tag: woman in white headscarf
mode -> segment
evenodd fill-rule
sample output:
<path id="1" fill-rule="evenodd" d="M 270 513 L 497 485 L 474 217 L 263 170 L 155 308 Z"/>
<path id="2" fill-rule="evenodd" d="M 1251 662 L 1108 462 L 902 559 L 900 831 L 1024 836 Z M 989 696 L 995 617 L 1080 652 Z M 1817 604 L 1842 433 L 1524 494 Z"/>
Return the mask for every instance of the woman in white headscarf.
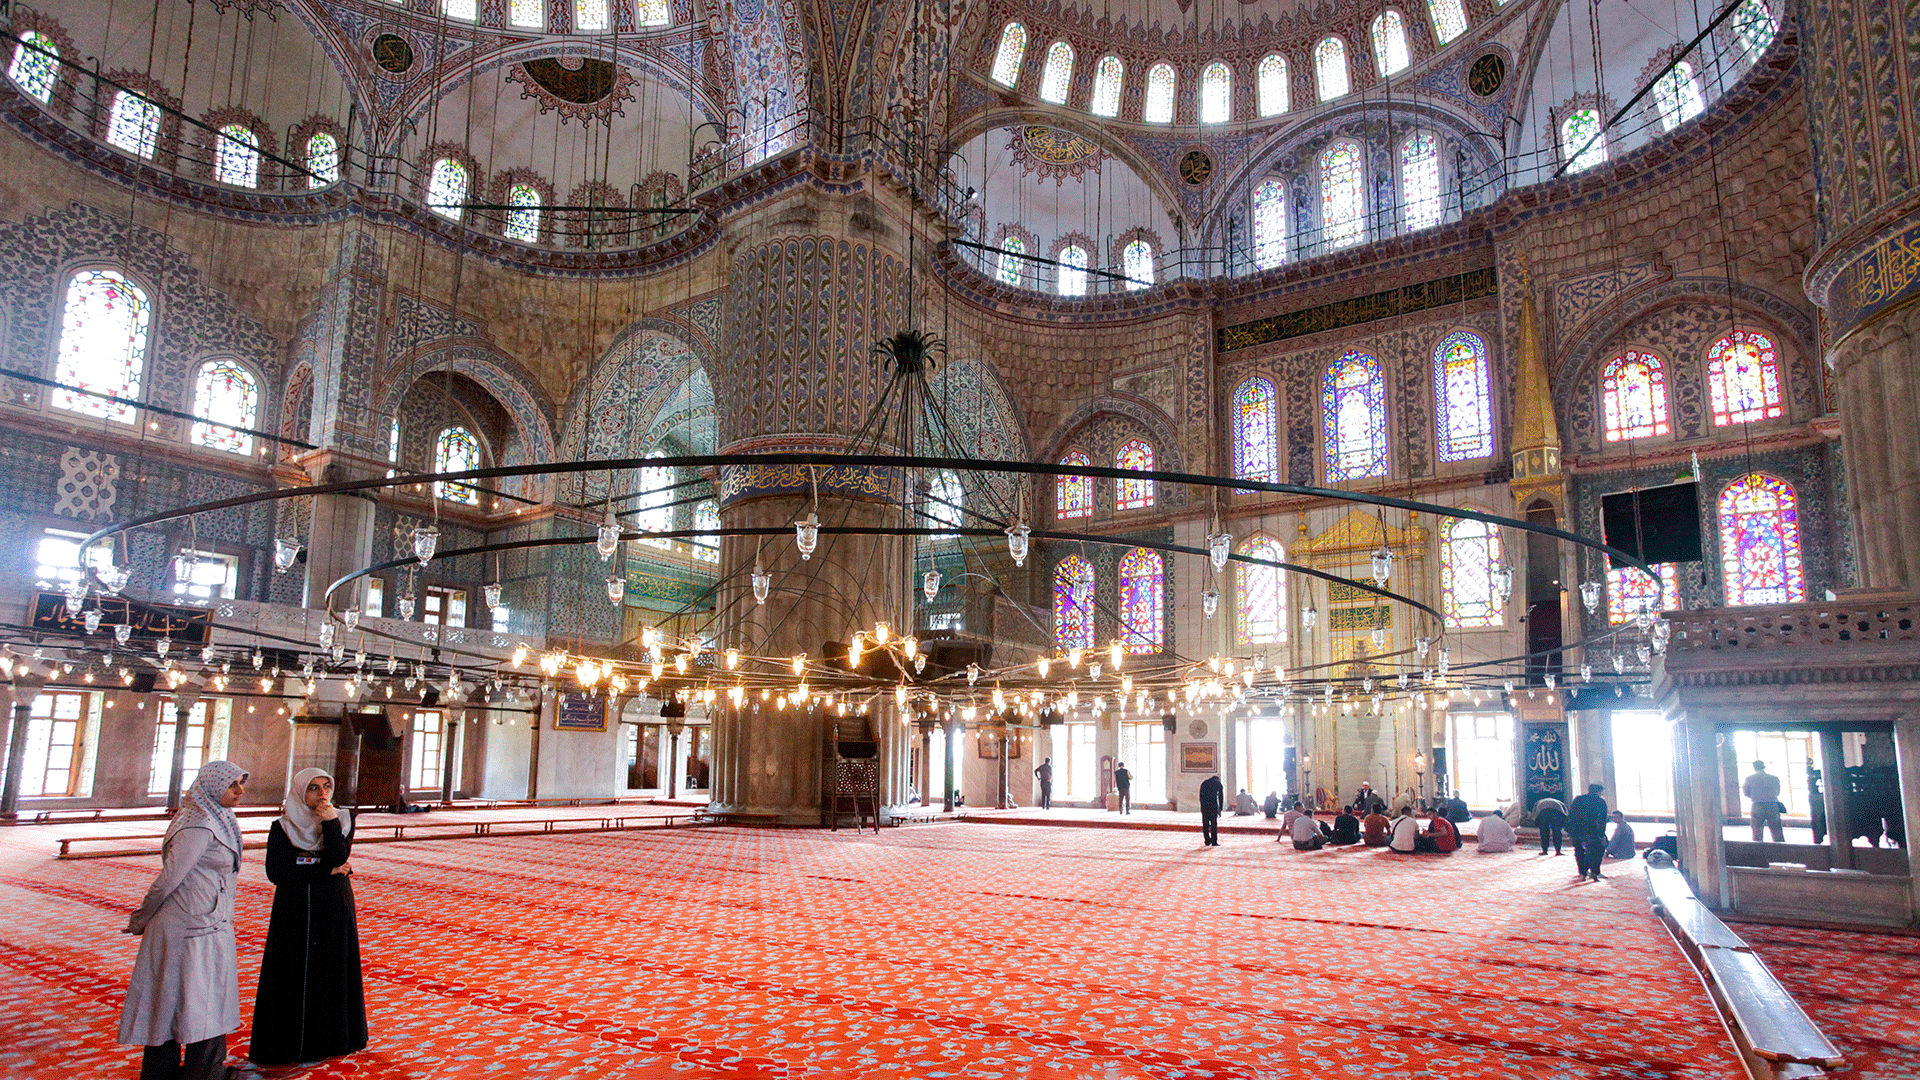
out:
<path id="1" fill-rule="evenodd" d="M 276 1065 L 310 1061 L 356 1052 L 367 1045 L 367 1034 L 356 915 L 350 880 L 351 813 L 332 804 L 333 780 L 324 770 L 307 768 L 295 774 L 281 815 L 270 829 L 265 871 L 277 888 L 262 960 L 248 1057 L 260 1065 Z"/>
<path id="2" fill-rule="evenodd" d="M 231 808 L 244 796 L 247 771 L 229 761 L 204 763 L 169 826 L 163 846 L 163 869 L 125 929 L 142 938 L 119 1025 L 118 1041 L 145 1046 L 141 1080 L 218 1080 L 225 1075 L 226 1035 L 239 1026 L 233 903 L 242 849 L 240 827 Z"/>

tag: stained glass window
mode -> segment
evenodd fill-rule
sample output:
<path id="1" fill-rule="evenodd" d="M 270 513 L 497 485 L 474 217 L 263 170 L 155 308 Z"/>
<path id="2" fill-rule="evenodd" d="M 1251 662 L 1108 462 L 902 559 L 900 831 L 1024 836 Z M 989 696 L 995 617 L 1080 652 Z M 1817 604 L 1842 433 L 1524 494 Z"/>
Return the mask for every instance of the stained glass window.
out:
<path id="1" fill-rule="evenodd" d="M 1380 361 L 1372 354 L 1350 350 L 1329 368 L 1323 384 L 1323 422 L 1328 482 L 1385 476 L 1387 469 L 1386 417 L 1384 379 Z"/>
<path id="2" fill-rule="evenodd" d="M 15 50 L 9 70 L 9 77 L 26 93 L 42 101 L 49 101 L 57 81 L 58 67 L 58 50 L 51 38 L 37 31 L 30 31 L 21 35 Z"/>
<path id="3" fill-rule="evenodd" d="M 1411 63 L 1404 24 L 1399 12 L 1390 9 L 1383 12 L 1373 21 L 1371 29 L 1377 69 L 1382 76 L 1391 75 L 1407 68 Z"/>
<path id="4" fill-rule="evenodd" d="M 510 21 L 512 25 L 519 27 L 544 28 L 544 6 L 542 0 L 511 0 L 510 9 Z"/>
<path id="5" fill-rule="evenodd" d="M 674 541 L 654 534 L 670 531 L 674 528 L 675 473 L 671 467 L 651 465 L 641 467 L 636 474 L 636 494 L 631 524 L 641 533 L 640 542 L 656 547 L 671 548 Z M 665 457 L 664 451 L 655 449 L 644 456 L 651 459 Z"/>
<path id="6" fill-rule="evenodd" d="M 340 178 L 340 158 L 338 142 L 332 134 L 320 131 L 309 138 L 306 149 L 306 167 L 311 175 L 308 180 L 309 188 L 316 189 L 336 183 Z"/>
<path id="7" fill-rule="evenodd" d="M 1285 262 L 1287 251 L 1287 219 L 1283 184 L 1277 179 L 1269 179 L 1255 188 L 1252 201 L 1254 260 L 1257 267 L 1263 270 L 1278 266 Z"/>
<path id="8" fill-rule="evenodd" d="M 1177 80 L 1175 71 L 1170 63 L 1155 63 L 1148 71 L 1143 116 L 1144 121 L 1150 123 L 1171 123 L 1174 118 L 1175 93 Z"/>
<path id="9" fill-rule="evenodd" d="M 1417 132 L 1402 143 L 1400 156 L 1401 190 L 1406 231 L 1415 231 L 1435 226 L 1441 222 L 1443 213 L 1438 146 L 1434 136 L 1427 132 Z"/>
<path id="10" fill-rule="evenodd" d="M 1135 239 L 1125 246 L 1122 253 L 1122 272 L 1128 280 L 1127 286 L 1129 290 L 1145 289 L 1154 283 L 1155 274 L 1153 246 L 1143 239 Z"/>
<path id="11" fill-rule="evenodd" d="M 442 157 L 433 163 L 428 191 L 428 205 L 433 212 L 451 220 L 458 221 L 462 218 L 469 182 L 468 171 L 463 164 L 452 158 Z"/>
<path id="12" fill-rule="evenodd" d="M 1735 37 L 1747 59 L 1756 58 L 1770 46 L 1778 32 L 1778 23 L 1768 6 L 1763 0 L 1743 0 L 1732 18 Z"/>
<path id="13" fill-rule="evenodd" d="M 1119 564 L 1120 614 L 1122 635 L 1128 653 L 1145 654 L 1159 651 L 1164 645 L 1163 595 L 1164 591 L 1163 562 L 1157 553 L 1141 547 L 1128 551 Z"/>
<path id="14" fill-rule="evenodd" d="M 1200 82 L 1199 120 L 1203 123 L 1225 123 L 1231 118 L 1231 71 L 1225 63 L 1217 61 L 1207 65 L 1202 72 Z"/>
<path id="15" fill-rule="evenodd" d="M 639 0 L 639 26 L 648 27 L 665 27 L 671 24 L 671 5 L 669 0 Z"/>
<path id="16" fill-rule="evenodd" d="M 1607 572 L 1608 616 L 1610 625 L 1621 625 L 1631 620 L 1643 609 L 1654 613 L 1679 608 L 1677 564 L 1656 564 L 1657 579 L 1635 568 L 1627 567 L 1609 568 Z"/>
<path id="17" fill-rule="evenodd" d="M 471 22 L 477 19 L 477 0 L 443 0 L 443 9 L 447 17 Z"/>
<path id="18" fill-rule="evenodd" d="M 1290 106 L 1289 97 L 1290 92 L 1288 67 L 1285 58 L 1277 54 L 1270 54 L 1262 60 L 1257 70 L 1259 109 L 1261 117 L 1269 117 L 1285 113 Z"/>
<path id="19" fill-rule="evenodd" d="M 1154 480 L 1150 478 L 1123 478 L 1116 481 L 1116 508 L 1122 510 L 1149 508 L 1154 500 Z M 1150 471 L 1154 469 L 1154 452 L 1152 446 L 1143 440 L 1135 439 L 1123 443 L 1115 452 L 1115 465 L 1116 469 Z"/>
<path id="20" fill-rule="evenodd" d="M 1680 60 L 1654 84 L 1654 97 L 1664 131 L 1671 131 L 1704 111 L 1704 100 L 1692 66 L 1688 61 Z"/>
<path id="21" fill-rule="evenodd" d="M 1237 641 L 1242 646 L 1283 643 L 1287 635 L 1287 599 L 1284 572 L 1275 567 L 1238 563 L 1235 571 L 1237 579 Z M 1243 547 L 1242 555 L 1270 562 L 1285 561 L 1285 551 L 1277 541 L 1266 537 L 1254 537 Z"/>
<path id="22" fill-rule="evenodd" d="M 85 390 L 131 400 L 139 398 L 153 307 L 145 292 L 128 278 L 112 270 L 94 269 L 78 271 L 70 278 L 64 302 L 55 377 L 60 386 L 51 393 L 53 407 L 132 424 L 135 413 L 133 406 L 73 391 Z"/>
<path id="23" fill-rule="evenodd" d="M 935 474 L 930 484 L 929 497 L 926 501 L 926 514 L 929 525 L 943 525 L 957 528 L 963 525 L 964 492 L 957 474 L 950 470 L 941 470 Z M 943 537 L 952 537 L 957 534 L 945 533 Z"/>
<path id="24" fill-rule="evenodd" d="M 1059 294 L 1065 296 L 1082 296 L 1087 292 L 1088 282 L 1087 266 L 1088 254 L 1085 248 L 1077 245 L 1069 245 L 1060 251 L 1057 261 L 1062 264 L 1057 269 L 1057 285 Z"/>
<path id="25" fill-rule="evenodd" d="M 1013 86 L 1018 78 L 1027 42 L 1027 32 L 1023 25 L 1017 22 L 1009 22 L 1004 28 L 997 49 L 990 77 L 996 82 L 1009 87 Z"/>
<path id="26" fill-rule="evenodd" d="M 1709 388 L 1714 424 L 1720 426 L 1781 417 L 1784 411 L 1775 345 L 1766 335 L 1751 331 L 1738 331 L 1717 340 L 1709 350 Z"/>
<path id="27" fill-rule="evenodd" d="M 1499 627 L 1504 621 L 1505 598 L 1496 587 L 1495 573 L 1502 563 L 1502 544 L 1498 528 L 1482 521 L 1455 518 L 1444 527 L 1441 557 L 1443 610 L 1448 625 L 1457 628 Z"/>
<path id="28" fill-rule="evenodd" d="M 229 124 L 220 129 L 216 152 L 216 176 L 220 182 L 235 186 L 252 187 L 257 185 L 259 164 L 258 137 L 250 128 L 239 124 Z"/>
<path id="29" fill-rule="evenodd" d="M 1233 396 L 1234 466 L 1236 478 L 1272 482 L 1278 479 L 1277 454 L 1277 394 L 1273 382 L 1263 377 L 1254 377 L 1243 382 Z"/>
<path id="30" fill-rule="evenodd" d="M 462 472 L 480 468 L 480 447 L 477 438 L 465 427 L 456 425 L 442 430 L 435 442 L 434 471 L 439 472 Z M 435 493 L 437 497 L 448 501 L 477 506 L 480 492 L 470 484 L 462 481 L 435 481 Z"/>
<path id="31" fill-rule="evenodd" d="M 699 532 L 690 546 L 695 560 L 711 563 L 718 563 L 720 559 L 720 538 L 717 534 L 720 526 L 716 500 L 704 499 L 694 505 L 693 526 Z"/>
<path id="32" fill-rule="evenodd" d="M 1095 579 L 1092 567 L 1079 555 L 1069 555 L 1056 566 L 1054 588 L 1054 616 L 1056 641 L 1061 648 L 1093 648 L 1095 644 Z"/>
<path id="33" fill-rule="evenodd" d="M 1328 36 L 1316 46 L 1314 57 L 1319 96 L 1323 102 L 1343 96 L 1349 92 L 1350 85 L 1345 46 L 1343 40 L 1336 36 Z"/>
<path id="34" fill-rule="evenodd" d="M 1806 599 L 1797 516 L 1797 499 L 1791 486 L 1774 477 L 1754 472 L 1726 487 L 1719 500 L 1719 524 L 1726 598 L 1729 605 L 1798 603 Z"/>
<path id="35" fill-rule="evenodd" d="M 107 140 L 111 144 L 138 156 L 148 158 L 152 157 L 155 149 L 160 121 L 160 109 L 156 104 L 130 91 L 122 90 L 116 94 L 109 114 Z"/>
<path id="36" fill-rule="evenodd" d="M 1464 33 L 1468 29 L 1467 17 L 1461 0 L 1429 0 L 1429 7 L 1437 38 L 1442 45 L 1449 43 Z"/>
<path id="37" fill-rule="evenodd" d="M 997 278 L 1001 283 L 1017 286 L 1021 283 L 1023 258 L 1019 257 L 1025 253 L 1025 245 L 1021 236 L 1009 235 L 1004 237 L 1001 243 L 1001 253 L 998 258 Z"/>
<path id="38" fill-rule="evenodd" d="M 1039 95 L 1042 100 L 1056 104 L 1064 104 L 1067 100 L 1075 57 L 1073 48 L 1066 41 L 1055 41 L 1048 49 L 1043 66 Z"/>
<path id="39" fill-rule="evenodd" d="M 1068 476 L 1063 475 L 1056 478 L 1056 518 L 1066 519 L 1091 517 L 1093 510 L 1093 480 L 1085 475 Z M 1083 467 L 1092 464 L 1089 456 L 1082 451 L 1070 451 L 1061 459 L 1060 464 L 1067 467 Z"/>
<path id="40" fill-rule="evenodd" d="M 1493 452 L 1488 349 L 1483 339 L 1471 332 L 1458 331 L 1445 336 L 1434 351 L 1434 373 L 1435 403 L 1440 459 L 1447 462 L 1462 461 L 1489 455 Z"/>
<path id="41" fill-rule="evenodd" d="M 257 381 L 251 373 L 234 361 L 222 359 L 205 362 L 197 370 L 194 386 L 193 412 L 199 418 L 191 427 L 190 438 L 193 444 L 248 455 L 253 449 L 253 436 L 245 431 L 256 426 L 259 395 Z"/>
<path id="42" fill-rule="evenodd" d="M 1569 173 L 1577 173 L 1603 163 L 1607 157 L 1607 145 L 1598 109 L 1582 108 L 1570 112 L 1562 121 L 1560 127 L 1560 144 L 1562 158 L 1568 162 L 1565 170 Z"/>
<path id="43" fill-rule="evenodd" d="M 1667 394 L 1663 363 L 1656 355 L 1638 350 L 1629 350 L 1611 360 L 1604 370 L 1602 385 L 1605 440 L 1609 442 L 1667 434 L 1669 430 Z"/>
<path id="44" fill-rule="evenodd" d="M 540 236 L 541 212 L 540 208 L 542 200 L 539 192 L 529 184 L 517 184 L 510 189 L 507 202 L 516 209 L 507 211 L 504 233 L 508 238 L 528 242 L 536 242 Z"/>
<path id="45" fill-rule="evenodd" d="M 574 0 L 574 21 L 576 30 L 582 32 L 602 32 L 609 29 L 611 14 L 608 0 Z"/>
<path id="46" fill-rule="evenodd" d="M 1365 198 L 1361 148 L 1353 141 L 1338 141 L 1321 154 L 1319 163 L 1322 192 L 1322 240 L 1329 249 L 1337 249 L 1361 243 L 1366 239 Z"/>
<path id="47" fill-rule="evenodd" d="M 1124 67 L 1122 61 L 1116 56 L 1109 55 L 1102 58 L 1096 67 L 1089 107 L 1093 114 L 1105 117 L 1117 116 L 1124 78 Z"/>

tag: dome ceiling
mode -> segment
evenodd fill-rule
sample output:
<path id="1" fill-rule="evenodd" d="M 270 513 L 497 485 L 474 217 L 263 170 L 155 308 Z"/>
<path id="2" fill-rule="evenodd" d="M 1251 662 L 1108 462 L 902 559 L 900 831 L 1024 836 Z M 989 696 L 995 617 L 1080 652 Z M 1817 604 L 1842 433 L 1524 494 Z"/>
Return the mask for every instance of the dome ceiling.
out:
<path id="1" fill-rule="evenodd" d="M 1293 37 L 1310 28 L 1341 26 L 1352 14 L 1351 5 L 1317 0 L 1056 0 L 1024 0 L 1012 6 L 1038 22 L 1085 26 L 1140 41 L 1150 41 L 1172 47 L 1224 41 L 1259 41 L 1271 37 Z"/>

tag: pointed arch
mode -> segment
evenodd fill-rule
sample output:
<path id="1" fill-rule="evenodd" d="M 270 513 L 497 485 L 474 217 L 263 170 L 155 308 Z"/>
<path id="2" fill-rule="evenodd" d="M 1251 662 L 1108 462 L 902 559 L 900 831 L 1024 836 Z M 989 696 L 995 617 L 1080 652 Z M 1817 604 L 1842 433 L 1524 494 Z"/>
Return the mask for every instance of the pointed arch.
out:
<path id="1" fill-rule="evenodd" d="M 1286 575 L 1277 567 L 1238 563 L 1236 567 L 1236 636 L 1241 647 L 1284 643 L 1287 639 L 1288 620 Z M 1279 541 L 1269 536 L 1255 535 L 1244 544 L 1240 554 L 1269 562 L 1284 562 L 1287 554 Z"/>
<path id="2" fill-rule="evenodd" d="M 1606 366 L 1602 375 L 1602 392 L 1605 441 L 1610 442 L 1666 435 L 1670 432 L 1665 366 L 1662 360 L 1653 353 L 1629 348 L 1615 357 Z"/>
<path id="3" fill-rule="evenodd" d="M 1726 600 L 1731 606 L 1804 602 L 1806 596 L 1796 494 L 1790 483 L 1756 471 L 1726 486 L 1718 501 L 1718 519 Z"/>
<path id="4" fill-rule="evenodd" d="M 1161 651 L 1165 647 L 1164 590 L 1164 564 L 1159 554 L 1149 549 L 1135 548 L 1122 557 L 1119 566 L 1119 607 L 1122 639 L 1126 651 L 1133 654 L 1149 654 Z"/>
<path id="5" fill-rule="evenodd" d="M 1093 567 L 1078 554 L 1069 554 L 1055 566 L 1053 593 L 1054 636 L 1057 644 L 1061 649 L 1076 648 L 1092 649 L 1095 644 L 1095 622 L 1096 586 Z"/>

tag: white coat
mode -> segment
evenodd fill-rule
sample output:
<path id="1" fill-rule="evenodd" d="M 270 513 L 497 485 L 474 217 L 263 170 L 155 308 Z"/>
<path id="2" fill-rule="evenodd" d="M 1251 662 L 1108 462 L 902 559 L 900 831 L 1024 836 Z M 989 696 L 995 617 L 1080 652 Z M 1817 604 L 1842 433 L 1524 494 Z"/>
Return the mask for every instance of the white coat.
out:
<path id="1" fill-rule="evenodd" d="M 218 840 L 211 829 L 195 827 L 178 830 L 163 849 L 163 870 L 128 923 L 128 930 L 142 936 L 117 1034 L 119 1043 L 152 1046 L 171 1041 L 184 1045 L 229 1033 L 240 1026 L 233 912 L 237 874 L 235 852 Z"/>

